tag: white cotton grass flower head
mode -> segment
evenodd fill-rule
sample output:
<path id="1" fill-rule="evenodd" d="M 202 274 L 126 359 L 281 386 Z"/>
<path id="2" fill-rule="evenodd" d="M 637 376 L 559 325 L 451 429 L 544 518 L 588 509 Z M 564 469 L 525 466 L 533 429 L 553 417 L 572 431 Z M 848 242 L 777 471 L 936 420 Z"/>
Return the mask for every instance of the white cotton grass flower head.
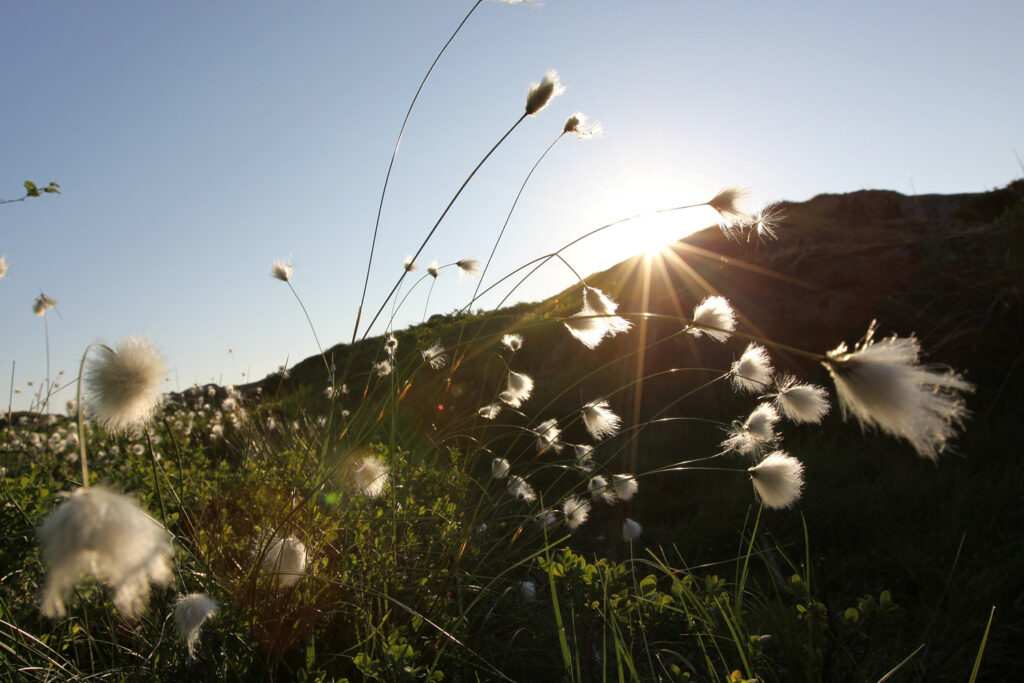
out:
<path id="1" fill-rule="evenodd" d="M 617 501 L 612 487 L 604 476 L 599 475 L 592 478 L 588 481 L 588 490 L 593 500 L 596 501 L 600 500 L 609 505 L 614 505 Z"/>
<path id="2" fill-rule="evenodd" d="M 528 115 L 534 116 L 546 106 L 555 97 L 564 93 L 565 88 L 560 81 L 557 71 L 550 68 L 544 75 L 540 83 L 531 83 L 528 92 L 525 110 Z"/>
<path id="3" fill-rule="evenodd" d="M 777 238 L 776 231 L 779 225 L 785 218 L 778 203 L 772 203 L 762 208 L 748 218 L 748 220 L 743 224 L 743 228 L 748 231 L 748 241 L 752 235 L 756 235 L 763 241 Z"/>
<path id="4" fill-rule="evenodd" d="M 721 445 L 728 451 L 735 451 L 743 455 L 753 455 L 761 452 L 778 440 L 778 436 L 773 429 L 780 418 L 775 408 L 769 403 L 761 403 L 754 409 L 744 423 L 735 422 L 726 439 Z"/>
<path id="5" fill-rule="evenodd" d="M 562 449 L 562 444 L 558 441 L 562 431 L 557 427 L 557 419 L 551 418 L 541 423 L 535 430 L 536 437 L 536 445 L 538 452 L 544 452 L 550 450 L 557 453 Z"/>
<path id="6" fill-rule="evenodd" d="M 720 296 L 708 296 L 695 307 L 692 321 L 686 330 L 696 337 L 706 334 L 716 341 L 723 342 L 727 340 L 736 326 L 736 320 L 733 308 L 725 298 Z"/>
<path id="7" fill-rule="evenodd" d="M 738 226 L 750 221 L 750 215 L 741 207 L 741 203 L 749 197 L 749 192 L 745 189 L 734 187 L 729 187 L 722 190 L 706 203 L 720 215 L 719 227 L 727 237 L 733 237 Z"/>
<path id="8" fill-rule="evenodd" d="M 503 335 L 501 339 L 501 344 L 511 351 L 515 352 L 522 348 L 523 340 L 522 335 L 512 333 Z"/>
<path id="9" fill-rule="evenodd" d="M 586 429 L 593 439 L 597 440 L 617 434 L 621 425 L 621 418 L 611 411 L 609 404 L 606 400 L 595 400 L 586 404 L 582 410 L 582 416 Z"/>
<path id="10" fill-rule="evenodd" d="M 566 524 L 570 531 L 574 532 L 587 520 L 591 507 L 590 502 L 582 498 L 576 497 L 569 497 L 563 502 L 562 511 Z"/>
<path id="11" fill-rule="evenodd" d="M 3 279 L 7 273 L 9 268 L 9 263 L 5 253 L 4 255 L 0 255 L 0 279 Z"/>
<path id="12" fill-rule="evenodd" d="M 558 522 L 558 513 L 552 509 L 548 509 L 537 513 L 534 517 L 534 521 L 540 528 L 547 528 Z"/>
<path id="13" fill-rule="evenodd" d="M 804 467 L 799 460 L 782 451 L 774 451 L 766 456 L 756 465 L 747 469 L 755 490 L 766 507 L 778 509 L 789 507 L 800 498 L 804 483 L 803 479 Z"/>
<path id="14" fill-rule="evenodd" d="M 531 581 L 524 581 L 520 583 L 520 595 L 525 602 L 534 602 L 536 598 L 536 584 Z"/>
<path id="15" fill-rule="evenodd" d="M 42 293 L 33 301 L 33 313 L 38 316 L 42 316 L 49 310 L 57 305 L 57 300 L 47 296 L 43 293 Z"/>
<path id="16" fill-rule="evenodd" d="M 432 277 L 436 279 L 438 276 L 440 271 L 440 267 L 437 260 L 432 260 L 427 269 L 427 273 Z"/>
<path id="17" fill-rule="evenodd" d="M 622 537 L 625 542 L 632 542 L 638 539 L 643 534 L 643 528 L 639 523 L 629 518 L 628 518 L 623 522 L 622 531 Z"/>
<path id="18" fill-rule="evenodd" d="M 603 128 L 601 124 L 597 122 L 590 123 L 587 116 L 581 112 L 575 112 L 567 119 L 563 129 L 563 134 L 575 134 L 581 140 L 586 140 L 596 137 L 600 137 L 603 133 Z"/>
<path id="19" fill-rule="evenodd" d="M 575 467 L 581 471 L 588 474 L 593 471 L 595 466 L 593 459 L 594 447 L 587 444 L 574 445 L 575 455 Z"/>
<path id="20" fill-rule="evenodd" d="M 774 370 L 766 349 L 762 346 L 752 342 L 747 347 L 739 359 L 732 364 L 730 374 L 732 385 L 736 391 L 750 393 L 763 392 L 771 380 Z"/>
<path id="21" fill-rule="evenodd" d="M 115 351 L 103 345 L 97 349 L 98 357 L 94 356 L 85 372 L 86 406 L 90 416 L 109 429 L 122 430 L 140 426 L 147 422 L 162 402 L 161 383 L 166 372 L 163 360 L 150 339 L 131 337 L 120 340 Z"/>
<path id="22" fill-rule="evenodd" d="M 407 255 L 403 262 L 403 269 L 407 272 L 411 272 L 415 271 L 419 267 L 415 263 L 412 255 Z"/>
<path id="23" fill-rule="evenodd" d="M 499 457 L 492 458 L 491 469 L 492 477 L 496 479 L 503 479 L 510 473 L 510 464 L 507 459 Z"/>
<path id="24" fill-rule="evenodd" d="M 819 423 L 828 412 L 830 408 L 826 390 L 822 387 L 814 385 L 800 383 L 796 376 L 786 375 L 777 380 L 775 393 L 767 396 L 774 398 L 774 403 L 784 416 L 795 423 Z"/>
<path id="25" fill-rule="evenodd" d="M 920 456 L 935 461 L 969 414 L 961 394 L 973 392 L 974 387 L 955 371 L 920 364 L 920 346 L 916 337 L 902 338 L 895 336 L 876 342 L 873 338 L 877 325 L 873 321 L 864 338 L 851 353 L 844 342 L 828 353 L 824 363 L 834 381 L 843 418 L 853 415 L 864 428 L 877 428 L 910 443 Z"/>
<path id="26" fill-rule="evenodd" d="M 499 394 L 499 399 L 513 407 L 518 407 L 531 396 L 534 387 L 534 383 L 532 378 L 526 374 L 510 371 L 507 380 L 506 390 Z"/>
<path id="27" fill-rule="evenodd" d="M 307 551 L 305 546 L 298 538 L 291 536 L 284 538 L 273 536 L 267 546 L 261 564 L 262 568 L 274 576 L 279 588 L 285 588 L 293 586 L 302 577 L 305 570 L 307 558 Z"/>
<path id="28" fill-rule="evenodd" d="M 369 498 L 377 498 L 383 494 L 387 486 L 389 478 L 389 467 L 377 457 L 372 455 L 364 457 L 361 463 L 353 472 L 353 479 L 356 489 L 361 493 Z"/>
<path id="29" fill-rule="evenodd" d="M 613 474 L 612 479 L 611 490 L 617 500 L 625 502 L 630 500 L 635 496 L 638 491 L 638 481 L 633 475 L 627 474 Z"/>
<path id="30" fill-rule="evenodd" d="M 65 614 L 65 601 L 82 575 L 89 574 L 113 588 L 113 603 L 127 618 L 134 618 L 144 611 L 152 585 L 168 586 L 173 580 L 170 559 L 173 551 L 171 534 L 142 510 L 134 499 L 97 486 L 76 489 L 44 523 L 38 532 L 42 546 L 42 556 L 49 568 L 43 593 L 41 611 L 44 616 L 57 619 Z"/>
<path id="31" fill-rule="evenodd" d="M 393 359 L 395 356 L 399 344 L 398 340 L 393 333 L 389 333 L 389 334 L 385 341 L 385 350 L 389 357 Z"/>
<path id="32" fill-rule="evenodd" d="M 499 403 L 491 403 L 478 409 L 478 416 L 484 419 L 491 420 L 495 419 L 502 410 L 502 405 Z"/>
<path id="33" fill-rule="evenodd" d="M 459 271 L 460 277 L 473 278 L 477 277 L 481 272 L 482 268 L 481 263 L 478 259 L 472 258 L 465 258 L 456 261 L 456 265 Z"/>
<path id="34" fill-rule="evenodd" d="M 439 370 L 443 368 L 447 361 L 447 357 L 444 352 L 444 348 L 441 344 L 439 337 L 431 346 L 421 352 L 424 362 L 428 363 L 433 370 Z"/>
<path id="35" fill-rule="evenodd" d="M 205 621 L 216 613 L 219 608 L 218 604 L 207 595 L 198 593 L 194 593 L 181 597 L 176 603 L 174 609 L 174 618 L 180 636 L 184 638 L 190 658 L 194 658 L 195 647 L 198 642 L 200 629 Z"/>
<path id="36" fill-rule="evenodd" d="M 293 270 L 293 266 L 288 262 L 281 260 L 276 260 L 273 264 L 270 273 L 271 276 L 283 282 L 289 282 L 292 276 Z"/>
<path id="37" fill-rule="evenodd" d="M 596 348 L 606 336 L 611 337 L 631 329 L 632 323 L 616 315 L 618 304 L 605 294 L 600 289 L 584 286 L 582 297 L 584 302 L 580 311 L 564 321 L 565 326 L 573 336 L 590 349 Z"/>
<path id="38" fill-rule="evenodd" d="M 535 501 L 537 497 L 535 491 L 523 478 L 516 475 L 509 476 L 508 491 L 513 497 L 522 502 L 531 503 Z"/>
<path id="39" fill-rule="evenodd" d="M 393 368 L 391 362 L 387 359 L 381 360 L 383 361 L 373 363 L 373 369 L 378 377 L 384 377 L 388 375 L 392 372 Z"/>

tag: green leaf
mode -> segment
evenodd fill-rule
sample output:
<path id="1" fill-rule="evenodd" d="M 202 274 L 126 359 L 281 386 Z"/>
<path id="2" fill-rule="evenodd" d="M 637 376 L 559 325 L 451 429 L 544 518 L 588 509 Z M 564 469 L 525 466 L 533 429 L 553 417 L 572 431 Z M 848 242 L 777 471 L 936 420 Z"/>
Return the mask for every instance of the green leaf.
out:
<path id="1" fill-rule="evenodd" d="M 860 613 L 856 608 L 850 607 L 845 610 L 844 614 L 844 618 L 848 621 L 852 623 L 857 623 L 860 618 Z"/>
<path id="2" fill-rule="evenodd" d="M 646 597 L 653 595 L 657 589 L 657 580 L 654 575 L 648 575 L 640 582 L 639 586 L 641 594 Z"/>

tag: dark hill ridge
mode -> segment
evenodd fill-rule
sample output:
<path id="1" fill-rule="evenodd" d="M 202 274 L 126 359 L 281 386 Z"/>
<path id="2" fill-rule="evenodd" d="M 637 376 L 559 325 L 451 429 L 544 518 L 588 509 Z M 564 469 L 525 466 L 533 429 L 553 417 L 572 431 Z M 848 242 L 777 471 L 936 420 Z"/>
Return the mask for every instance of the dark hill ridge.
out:
<path id="1" fill-rule="evenodd" d="M 678 241 L 652 268 L 648 312 L 686 317 L 709 291 L 728 297 L 741 316 L 741 329 L 809 351 L 826 352 L 842 341 L 852 344 L 863 335 L 872 319 L 878 319 L 880 334 L 918 334 L 930 360 L 966 369 L 971 380 L 996 394 L 1021 372 L 1022 294 L 1024 277 L 1020 254 L 1024 248 L 1024 179 L 989 193 L 909 196 L 892 191 L 866 190 L 843 194 L 823 194 L 805 202 L 782 202 L 777 206 L 784 217 L 775 240 L 729 239 L 715 226 Z M 463 322 L 468 322 L 466 338 L 518 327 L 513 323 L 570 315 L 580 307 L 581 288 L 576 285 L 544 301 L 471 316 L 435 316 L 430 322 L 398 332 L 404 350 L 424 347 L 440 336 L 445 345 L 455 342 Z M 561 376 L 569 364 L 593 367 L 637 348 L 636 330 L 603 343 L 588 361 L 580 345 L 559 326 L 529 332 L 527 346 L 516 356 L 522 370 L 541 376 Z M 636 256 L 586 279 L 619 301 L 621 313 L 642 311 L 644 268 L 643 256 Z M 652 372 L 687 353 L 709 362 L 727 362 L 737 351 L 719 352 L 688 338 L 671 342 L 647 356 L 646 371 Z M 325 367 L 317 356 L 296 364 L 285 384 L 276 375 L 244 387 L 247 393 L 262 385 L 267 393 L 293 389 L 310 382 L 322 391 Z M 374 338 L 356 346 L 352 367 L 356 373 L 365 373 L 383 340 Z M 326 351 L 341 370 L 350 348 L 342 343 Z M 651 321 L 649 339 L 678 329 L 680 325 Z M 782 358 L 801 370 L 814 372 L 804 360 Z M 529 340 L 530 335 L 542 335 L 541 352 Z"/>

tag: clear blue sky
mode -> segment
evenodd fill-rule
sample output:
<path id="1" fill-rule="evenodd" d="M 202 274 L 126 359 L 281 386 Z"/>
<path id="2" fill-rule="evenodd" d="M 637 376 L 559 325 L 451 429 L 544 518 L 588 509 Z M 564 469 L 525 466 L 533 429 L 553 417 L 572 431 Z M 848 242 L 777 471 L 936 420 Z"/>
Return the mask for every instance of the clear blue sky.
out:
<path id="1" fill-rule="evenodd" d="M 315 353 L 315 343 L 287 287 L 267 275 L 275 258 L 294 258 L 294 280 L 326 346 L 350 338 L 380 189 L 405 108 L 431 60 L 473 2 L 90 2 L 10 3 L 0 24 L 0 65 L 3 69 L 1 199 L 18 197 L 24 180 L 60 182 L 64 193 L 0 207 L 0 249 L 11 265 L 0 285 L 0 388 L 10 390 L 12 360 L 21 399 L 45 377 L 44 326 L 30 308 L 40 290 L 60 301 L 49 321 L 53 372 L 72 378 L 85 345 L 133 334 L 150 336 L 168 358 L 170 390 L 208 381 L 239 383 Z M 605 124 L 606 136 L 596 141 L 561 140 L 528 185 L 491 272 L 498 275 L 603 223 L 637 211 L 705 200 L 724 185 L 750 186 L 764 202 L 876 187 L 918 193 L 982 192 L 1022 175 L 1015 153 L 1024 154 L 1019 46 L 1024 2 L 794 3 L 552 0 L 539 7 L 486 2 L 477 9 L 436 69 L 413 113 L 393 174 L 368 300 L 373 311 L 472 166 L 521 114 L 528 84 L 554 66 L 569 89 L 546 110 L 523 123 L 474 180 L 427 247 L 420 263 L 486 256 L 523 177 L 577 108 Z M 574 249 L 568 256 L 582 273 L 605 268 L 637 251 L 635 233 L 625 229 Z M 473 289 L 448 270 L 438 279 L 429 312 L 447 312 L 466 303 Z M 517 299 L 538 300 L 572 283 L 571 273 L 552 264 L 525 287 Z M 643 227 L 667 242 L 714 219 L 700 210 Z M 397 326 L 420 320 L 426 289 L 413 293 Z"/>

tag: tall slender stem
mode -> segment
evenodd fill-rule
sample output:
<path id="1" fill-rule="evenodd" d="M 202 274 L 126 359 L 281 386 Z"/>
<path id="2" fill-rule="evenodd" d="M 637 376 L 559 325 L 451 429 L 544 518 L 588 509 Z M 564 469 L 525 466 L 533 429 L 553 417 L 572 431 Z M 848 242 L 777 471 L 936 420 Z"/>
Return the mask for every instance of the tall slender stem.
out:
<path id="1" fill-rule="evenodd" d="M 524 180 L 514 200 L 484 267 L 481 273 L 472 297 L 475 299 L 479 291 L 490 264 L 492 260 L 518 202 L 530 178 L 541 162 L 557 143 L 565 134 L 564 130 L 558 136 L 539 157 L 530 170 Z"/>
<path id="2" fill-rule="evenodd" d="M 334 384 L 334 375 L 327 360 L 319 340 L 312 321 L 308 312 L 301 299 L 295 290 L 290 281 L 286 280 L 286 283 L 299 304 L 307 320 L 321 356 L 325 364 L 326 369 L 331 382 L 332 388 Z"/>
<path id="3" fill-rule="evenodd" d="M 82 487 L 89 487 L 86 445 L 86 441 L 84 425 L 85 415 L 84 406 L 82 402 L 82 389 L 85 365 L 87 356 L 93 347 L 99 346 L 104 348 L 113 353 L 113 350 L 104 344 L 97 342 L 92 342 L 86 348 L 82 356 L 79 369 L 76 394 L 76 402 L 82 481 Z"/>
<path id="4" fill-rule="evenodd" d="M 427 80 L 441 57 L 469 18 L 483 0 L 477 0 L 459 24 L 438 53 L 420 83 L 405 115 L 389 164 L 381 194 L 372 240 L 365 279 L 353 332 L 351 344 L 354 344 L 358 331 L 362 310 L 365 300 L 375 247 L 378 234 L 383 205 L 392 170 L 404 133 L 413 108 Z"/>
<path id="5" fill-rule="evenodd" d="M 417 259 L 461 193 L 485 162 L 522 122 L 528 115 L 525 111 L 517 120 L 492 147 L 467 177 L 454 195 L 411 259 L 413 263 Z M 382 312 L 403 281 L 409 271 L 404 269 L 401 275 L 367 327 L 362 339 L 365 339 Z"/>

